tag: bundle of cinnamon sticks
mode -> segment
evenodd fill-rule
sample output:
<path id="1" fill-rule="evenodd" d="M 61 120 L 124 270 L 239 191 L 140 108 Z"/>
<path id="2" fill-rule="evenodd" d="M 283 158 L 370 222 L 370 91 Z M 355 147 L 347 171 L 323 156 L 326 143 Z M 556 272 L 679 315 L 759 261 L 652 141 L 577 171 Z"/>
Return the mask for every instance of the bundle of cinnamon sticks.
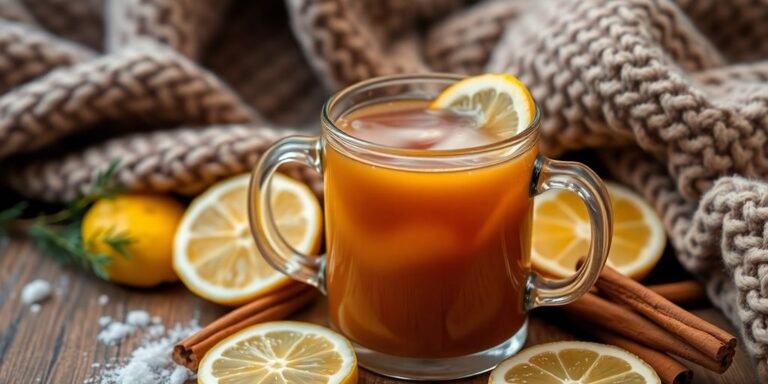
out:
<path id="1" fill-rule="evenodd" d="M 195 371 L 204 355 L 220 341 L 249 326 L 264 322 L 284 319 L 309 303 L 318 295 L 318 291 L 313 287 L 302 283 L 292 281 L 285 286 L 236 309 L 224 316 L 213 322 L 198 332 L 183 340 L 175 346 L 171 356 L 176 363 Z"/>
<path id="2" fill-rule="evenodd" d="M 636 354 L 652 366 L 664 383 L 683 384 L 692 381 L 692 371 L 669 355 L 674 355 L 718 373 L 724 372 L 731 365 L 735 352 L 736 338 L 732 335 L 683 309 L 663 296 L 667 294 L 673 299 L 688 301 L 696 299 L 691 295 L 680 295 L 686 289 L 694 290 L 697 296 L 703 296 L 703 289 L 692 283 L 680 283 L 685 285 L 659 287 L 652 290 L 610 268 L 606 266 L 596 284 L 598 294 L 590 293 L 563 308 L 570 318 L 600 341 L 618 346 Z"/>

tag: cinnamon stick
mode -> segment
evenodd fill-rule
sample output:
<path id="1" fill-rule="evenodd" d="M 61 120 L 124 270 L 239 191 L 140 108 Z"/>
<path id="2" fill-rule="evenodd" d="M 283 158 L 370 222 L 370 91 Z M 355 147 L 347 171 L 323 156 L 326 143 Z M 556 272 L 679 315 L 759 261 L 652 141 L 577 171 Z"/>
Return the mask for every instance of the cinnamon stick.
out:
<path id="1" fill-rule="evenodd" d="M 707 298 L 705 290 L 702 284 L 694 280 L 685 280 L 685 281 L 647 286 L 647 288 L 663 297 L 671 302 L 681 306 L 691 306 L 701 304 L 707 302 Z"/>
<path id="2" fill-rule="evenodd" d="M 623 336 L 629 339 L 657 350 L 664 351 L 679 356 L 713 371 L 721 373 L 727 369 L 733 359 L 714 360 L 679 338 L 674 334 L 656 324 L 650 320 L 634 312 L 630 308 L 610 302 L 591 293 L 587 293 L 579 299 L 565 306 L 567 313 L 578 320 Z"/>
<path id="3" fill-rule="evenodd" d="M 666 330 L 678 336 L 709 358 L 718 362 L 727 369 L 735 354 L 736 338 L 718 327 L 686 311 L 635 281 L 606 266 L 603 270 L 596 284 L 602 294 L 610 298 L 615 302 L 629 306 Z"/>
<path id="4" fill-rule="evenodd" d="M 223 339 L 247 327 L 258 323 L 276 320 L 284 318 L 307 304 L 316 297 L 318 291 L 307 285 L 291 281 L 287 286 L 236 309 L 215 321 L 176 345 L 172 353 L 172 357 L 175 362 L 196 372 L 199 363 L 205 353 Z"/>
<path id="5" fill-rule="evenodd" d="M 599 341 L 622 348 L 638 356 L 655 370 L 663 384 L 686 384 L 691 383 L 693 376 L 693 372 L 688 368 L 673 358 L 666 354 L 640 344 L 626 338 L 613 333 L 599 330 L 590 331 Z"/>

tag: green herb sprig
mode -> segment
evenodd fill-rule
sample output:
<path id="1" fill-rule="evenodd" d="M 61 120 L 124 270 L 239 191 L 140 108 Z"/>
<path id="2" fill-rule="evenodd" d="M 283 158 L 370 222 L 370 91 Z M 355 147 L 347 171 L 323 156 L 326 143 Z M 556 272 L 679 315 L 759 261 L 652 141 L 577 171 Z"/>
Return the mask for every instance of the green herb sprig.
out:
<path id="1" fill-rule="evenodd" d="M 12 228 L 21 228 L 35 243 L 41 251 L 64 265 L 75 265 L 93 272 L 102 279 L 109 279 L 105 268 L 113 262 L 109 254 L 92 252 L 98 242 L 104 243 L 117 254 L 123 257 L 130 257 L 127 247 L 136 241 L 127 234 L 112 229 L 97 233 L 91 238 L 82 240 L 81 229 L 83 217 L 88 208 L 96 201 L 103 198 L 112 198 L 124 190 L 114 186 L 113 180 L 120 161 L 116 159 L 105 169 L 97 174 L 90 191 L 59 211 L 48 215 L 39 215 L 32 219 L 20 219 L 29 205 L 25 201 L 0 212 L 0 237 L 5 237 Z"/>
<path id="2" fill-rule="evenodd" d="M 22 216 L 24 212 L 28 205 L 26 202 L 19 202 L 11 207 L 0 212 L 0 239 L 7 237 L 8 233 L 8 229 L 11 223 Z"/>

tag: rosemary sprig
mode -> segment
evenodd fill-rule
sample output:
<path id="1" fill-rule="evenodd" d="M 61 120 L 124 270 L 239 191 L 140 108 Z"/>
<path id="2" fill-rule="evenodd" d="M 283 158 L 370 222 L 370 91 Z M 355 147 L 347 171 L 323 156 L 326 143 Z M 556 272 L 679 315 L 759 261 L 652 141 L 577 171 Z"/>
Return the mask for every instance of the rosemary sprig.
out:
<path id="1" fill-rule="evenodd" d="M 131 256 L 127 248 L 129 246 L 137 241 L 128 235 L 129 234 L 123 232 L 119 233 L 114 233 L 114 231 L 108 231 L 106 236 L 101 237 L 101 241 L 108 245 L 110 247 L 118 254 L 125 258 L 130 258 Z"/>
<path id="2" fill-rule="evenodd" d="M 106 268 L 111 262 L 110 256 L 104 254 L 94 254 L 87 250 L 83 245 L 80 233 L 80 222 L 73 222 L 66 225 L 55 228 L 41 223 L 37 223 L 31 226 L 28 231 L 29 236 L 33 238 L 38 248 L 44 253 L 50 256 L 63 265 L 76 265 L 83 268 L 92 270 L 99 278 L 107 279 Z"/>
<path id="3" fill-rule="evenodd" d="M 0 211 L 0 240 L 3 240 L 8 234 L 8 229 L 12 221 L 20 218 L 23 214 L 28 205 L 26 202 L 20 202 L 4 210 Z"/>
<path id="4" fill-rule="evenodd" d="M 112 198 L 124 190 L 114 186 L 113 179 L 119 165 L 119 160 L 114 160 L 105 170 L 98 173 L 95 178 L 90 191 L 71 203 L 60 211 L 53 214 L 40 217 L 37 219 L 42 219 L 47 224 L 54 224 L 69 220 L 80 220 L 89 206 L 99 199 L 104 198 Z"/>
<path id="5" fill-rule="evenodd" d="M 118 232 L 113 229 L 96 234 L 92 239 L 83 240 L 81 234 L 81 228 L 83 216 L 87 210 L 96 200 L 104 198 L 112 198 L 123 190 L 114 187 L 113 178 L 119 164 L 117 159 L 96 176 L 91 190 L 87 193 L 59 211 L 48 215 L 40 215 L 33 219 L 19 219 L 28 205 L 24 202 L 16 205 L 0 213 L 0 236 L 14 223 L 19 227 L 26 229 L 26 234 L 33 239 L 39 249 L 61 263 L 67 265 L 75 265 L 92 271 L 100 278 L 107 279 L 106 267 L 112 263 L 110 255 L 106 253 L 95 253 L 89 250 L 96 249 L 96 243 L 101 242 L 105 244 L 117 254 L 123 257 L 129 257 L 128 246 L 136 241 L 124 233 Z"/>

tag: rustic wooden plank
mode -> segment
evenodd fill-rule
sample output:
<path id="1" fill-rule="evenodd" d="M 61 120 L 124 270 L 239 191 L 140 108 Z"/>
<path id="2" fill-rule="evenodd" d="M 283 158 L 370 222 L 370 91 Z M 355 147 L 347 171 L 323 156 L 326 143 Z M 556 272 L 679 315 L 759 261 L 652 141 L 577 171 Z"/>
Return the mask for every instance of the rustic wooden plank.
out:
<path id="1" fill-rule="evenodd" d="M 91 367 L 93 363 L 107 364 L 112 358 L 128 356 L 140 338 L 131 338 L 119 346 L 104 346 L 96 340 L 99 329 L 98 318 L 107 315 L 121 320 L 129 310 L 142 309 L 161 317 L 167 327 L 179 322 L 186 324 L 196 315 L 204 325 L 224 313 L 227 309 L 207 302 L 191 294 L 180 284 L 170 285 L 150 290 L 134 289 L 112 285 L 75 269 L 62 267 L 36 251 L 27 240 L 13 239 L 0 252 L 0 384 L 80 383 L 96 374 L 101 368 Z M 695 366 L 695 383 L 756 383 L 757 379 L 750 360 L 740 347 L 733 366 L 722 377 Z M 539 313 L 532 317 L 530 325 L 529 344 L 574 338 L 547 313 Z M 18 300 L 23 285 L 36 278 L 41 278 L 51 282 L 56 290 L 52 298 L 43 304 L 40 313 L 33 313 Z M 326 324 L 325 303 L 321 301 L 297 315 L 297 319 Z M 722 315 L 712 308 L 694 311 L 707 320 L 733 331 Z M 379 376 L 362 370 L 360 383 L 387 384 L 402 382 Z M 485 383 L 488 375 L 482 375 L 453 383 Z M 99 305 L 98 299 L 101 294 L 109 295 L 110 301 L 106 306 Z"/>
<path id="2" fill-rule="evenodd" d="M 96 340 L 99 329 L 98 321 L 101 315 L 123 320 L 128 311 L 141 309 L 162 317 L 167 327 L 179 322 L 185 325 L 198 313 L 201 323 L 209 322 L 226 312 L 225 308 L 207 302 L 189 293 L 182 285 L 174 284 L 151 290 L 131 289 L 110 284 L 76 269 L 63 267 L 41 255 L 26 241 L 13 240 L 0 256 L 0 308 L 0 383 L 80 383 L 98 373 L 101 368 L 91 366 L 95 363 L 106 364 L 116 357 L 128 356 L 141 338 L 130 338 L 118 346 L 106 346 Z M 39 313 L 32 313 L 28 307 L 20 303 L 19 295 L 24 285 L 38 277 L 50 282 L 55 289 L 51 299 L 43 303 Z M 101 306 L 98 302 L 100 294 L 105 294 L 111 299 L 107 305 Z"/>

